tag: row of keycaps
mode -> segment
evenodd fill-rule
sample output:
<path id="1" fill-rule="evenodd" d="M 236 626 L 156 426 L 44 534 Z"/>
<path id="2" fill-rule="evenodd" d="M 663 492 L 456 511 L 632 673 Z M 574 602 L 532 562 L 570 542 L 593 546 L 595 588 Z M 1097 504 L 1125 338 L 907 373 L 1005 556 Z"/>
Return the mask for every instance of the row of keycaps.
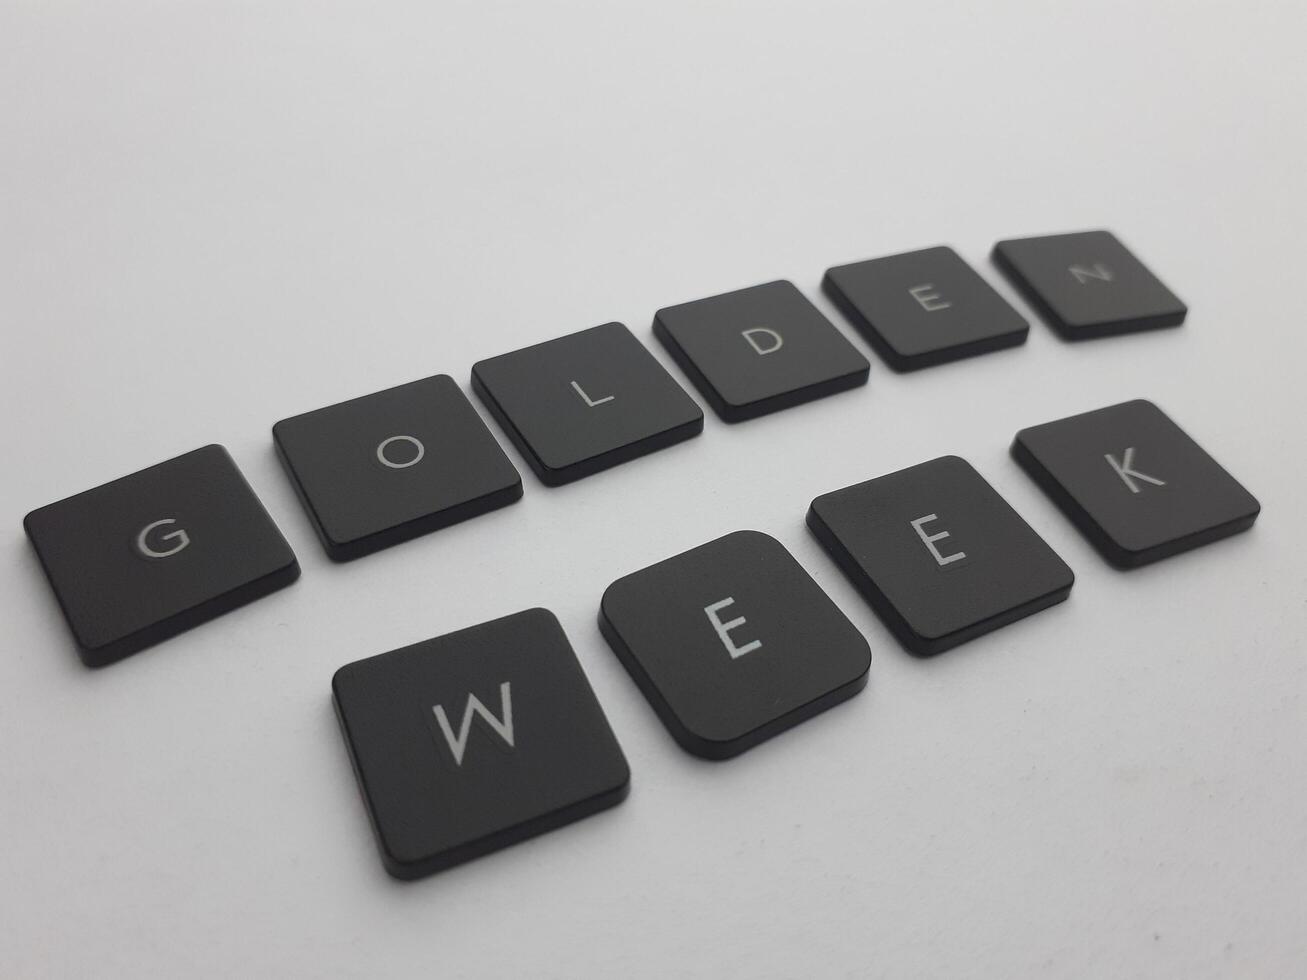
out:
<path id="1" fill-rule="evenodd" d="M 451 379 L 438 376 L 283 420 L 274 427 L 276 445 L 330 557 L 344 561 L 510 503 L 522 496 L 519 475 Z M 544 484 L 557 486 L 691 437 L 702 431 L 703 413 L 625 326 L 611 323 L 479 362 L 472 370 L 472 386 Z M 654 331 L 723 420 L 740 421 L 861 385 L 868 379 L 869 362 L 791 283 L 781 280 L 663 309 L 655 317 Z M 824 287 L 895 368 L 915 368 L 1020 343 L 1028 333 L 1024 319 L 950 249 L 941 247 L 833 268 L 826 275 Z M 1184 306 L 1106 231 L 999 243 L 994 253 L 1062 329 L 1093 333 L 1158 324 L 1163 307 L 1173 323 L 1183 319 Z M 1085 288 L 1066 292 L 1060 279 Z"/>
<path id="2" fill-rule="evenodd" d="M 34 511 L 25 523 L 88 663 L 105 664 L 292 580 L 299 574 L 294 556 L 221 449 L 210 448 Z M 274 440 L 294 485 L 331 558 L 346 560 L 511 503 L 523 493 L 517 471 L 452 378 L 440 375 L 286 419 L 274 426 Z M 608 324 L 480 362 L 472 369 L 473 386 L 545 483 L 567 482 L 701 432 L 703 413 L 634 336 L 621 324 Z M 660 310 L 654 330 L 725 419 L 739 420 L 864 383 L 868 362 L 792 284 L 776 282 Z M 949 248 L 937 248 L 832 268 L 824 286 L 895 366 L 914 367 L 1021 341 L 1026 323 Z M 1061 329 L 1092 333 L 1178 322 L 1185 308 L 1106 231 L 999 242 L 994 256 Z M 245 550 L 234 539 L 245 526 L 265 532 Z M 234 556 L 215 552 L 216 541 L 233 540 Z"/>
<path id="3" fill-rule="evenodd" d="M 300 570 L 291 549 L 222 446 L 208 446 L 30 513 L 25 525 L 88 665 L 105 664 L 294 581 Z M 972 604 L 990 603 L 1005 587 L 993 568 L 971 581 L 976 554 L 1009 555 L 1027 585 L 1047 563 L 1064 572 L 1066 581 L 1022 598 L 1011 610 L 1027 602 L 1038 608 L 1066 595 L 1070 573 L 968 466 L 948 459 L 833 493 L 814 501 L 808 520 L 814 532 L 910 649 L 932 653 L 976 634 L 987 619 L 955 621 L 954 610 L 933 600 L 937 589 L 970 583 L 964 593 Z M 1155 405 L 1137 400 L 1024 430 L 1011 447 L 1015 458 L 1112 563 L 1124 567 L 1143 564 L 1248 528 L 1259 513 L 1256 500 Z M 301 479 L 299 485 L 327 537 L 346 537 L 375 511 L 426 507 L 423 489 L 397 484 L 388 490 L 360 465 L 355 486 Z M 901 579 L 917 539 L 950 574 L 947 579 Z M 477 479 L 471 446 L 438 446 L 456 465 L 441 468 L 449 482 Z M 492 441 L 451 380 L 440 377 L 405 387 L 444 393 Z M 916 539 L 904 538 L 897 511 L 921 511 L 907 517 Z M 973 525 L 960 533 L 950 517 L 970 513 Z M 330 443 L 317 447 L 329 475 Z M 520 492 L 520 482 L 504 480 L 504 491 Z M 896 536 L 882 541 L 887 516 Z M 1007 607 L 994 612 L 1005 622 L 1012 618 Z M 923 613 L 918 621 L 902 611 L 910 607 Z M 953 547 L 945 554 L 939 542 L 947 538 Z M 409 533 L 401 523 L 388 534 Z"/>
<path id="4" fill-rule="evenodd" d="M 630 769 L 556 618 L 538 608 L 345 666 L 332 679 L 335 702 L 385 864 L 390 873 L 407 879 L 433 872 L 613 805 L 626 796 Z M 862 634 L 778 541 L 757 531 L 738 531 L 621 578 L 604 591 L 599 612 L 600 631 L 676 741 L 690 753 L 715 760 L 732 757 L 854 695 L 866 685 L 871 653 Z M 950 455 L 821 496 L 812 502 L 807 521 L 817 537 L 908 650 L 931 655 L 1067 599 L 1075 578 L 1070 569 L 966 461 Z M 1257 516 L 1257 502 L 1150 402 L 1132 402 L 1019 432 L 1013 452 L 1066 497 L 1074 517 L 1131 560 L 1146 560 L 1247 528 Z M 1150 446 L 1147 461 L 1128 447 L 1083 467 L 1086 447 L 1122 446 L 1125 439 Z M 1145 487 L 1175 490 L 1146 495 Z"/>

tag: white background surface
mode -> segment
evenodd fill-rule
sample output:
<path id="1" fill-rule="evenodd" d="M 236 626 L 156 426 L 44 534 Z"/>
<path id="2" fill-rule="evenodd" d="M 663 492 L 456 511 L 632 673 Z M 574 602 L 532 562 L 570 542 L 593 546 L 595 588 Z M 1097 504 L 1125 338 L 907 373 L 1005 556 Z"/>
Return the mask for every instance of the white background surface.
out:
<path id="1" fill-rule="evenodd" d="M 1287 977 L 1307 971 L 1307 604 L 1302 275 L 1307 207 L 1303 4 L 644 4 L 5 3 L 0 8 L 0 391 L 3 401 L 0 704 L 0 972 L 6 976 L 682 976 Z M 703 437 L 562 489 L 547 490 L 527 471 L 521 504 L 342 567 L 327 562 L 274 457 L 269 428 L 278 418 L 437 372 L 466 381 L 473 360 L 617 318 L 646 340 L 657 307 L 785 276 L 814 298 L 825 266 L 947 241 L 1011 297 L 985 258 L 998 237 L 1111 227 L 1191 305 L 1182 329 L 1068 346 L 1034 319 L 1027 346 L 901 377 L 875 359 L 868 387 L 732 428 L 709 416 Z M 343 663 L 537 604 L 557 611 L 631 761 L 634 792 L 619 809 L 413 885 L 384 875 L 329 702 L 329 675 Z M 679 751 L 597 633 L 600 592 L 619 575 L 745 526 L 778 536 L 865 632 L 876 657 L 864 694 L 736 760 L 709 765 Z M 227 445 L 297 550 L 305 574 L 293 587 L 108 669 L 84 670 L 19 525 L 25 511 L 214 440 Z M 801 521 L 813 495 L 952 451 L 970 459 L 1077 571 L 1070 602 L 927 662 L 906 656 L 811 539 Z M 1263 501 L 1253 532 L 1127 575 L 1109 569 L 1005 454 L 1017 428 L 1137 396 L 1155 399 Z"/>

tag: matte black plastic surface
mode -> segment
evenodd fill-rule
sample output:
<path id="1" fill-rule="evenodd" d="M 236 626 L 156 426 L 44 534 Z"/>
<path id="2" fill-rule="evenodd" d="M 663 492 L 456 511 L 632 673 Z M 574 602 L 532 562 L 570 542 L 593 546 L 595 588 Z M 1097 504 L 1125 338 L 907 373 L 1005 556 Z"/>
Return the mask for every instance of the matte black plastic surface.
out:
<path id="1" fill-rule="evenodd" d="M 223 446 L 209 445 L 28 513 L 23 523 L 88 666 L 100 666 L 131 654 L 287 585 L 299 577 L 299 566 L 291 549 Z"/>
<path id="2" fill-rule="evenodd" d="M 406 880 L 429 874 L 569 823 L 617 803 L 627 795 L 630 775 L 626 760 L 555 616 L 544 609 L 532 609 L 344 666 L 332 678 L 334 701 L 387 871 Z"/>
<path id="3" fill-rule="evenodd" d="M 936 654 L 1066 599 L 1075 580 L 1072 571 L 965 459 L 946 456 L 815 498 L 806 519 L 814 534 L 907 649 L 918 655 Z"/>
<path id="4" fill-rule="evenodd" d="M 1085 339 L 1178 325 L 1184 321 L 1188 308 L 1109 231 L 1100 230 L 1002 241 L 994 245 L 992 260 L 1053 328 L 1068 339 Z"/>
<path id="5" fill-rule="evenodd" d="M 1028 322 L 949 246 L 931 248 L 829 268 L 822 283 L 824 291 L 896 371 L 909 371 L 1022 344 L 1028 336 Z"/>
<path id="6" fill-rule="evenodd" d="M 679 744 L 689 752 L 711 759 L 729 758 L 855 694 L 865 686 L 871 656 L 866 640 L 783 546 L 773 538 L 756 531 L 738 531 L 620 579 L 607 588 L 601 603 L 600 629 Z"/>
<path id="7" fill-rule="evenodd" d="M 790 281 L 776 281 L 662 309 L 656 315 L 653 329 L 656 335 L 722 419 L 729 422 L 742 421 L 866 384 L 870 363 Z"/>
<path id="8" fill-rule="evenodd" d="M 1151 401 L 1135 400 L 1025 429 L 1016 434 L 1011 454 L 1111 564 L 1124 568 L 1140 566 L 1251 528 L 1261 509 L 1255 498 Z"/>
<path id="9" fill-rule="evenodd" d="M 703 412 L 669 374 L 623 324 L 613 322 L 478 362 L 472 369 L 472 386 L 544 483 L 554 487 L 696 436 L 703 428 Z"/>
<path id="10" fill-rule="evenodd" d="M 512 503 L 523 496 L 520 475 L 455 381 L 447 375 L 439 375 L 360 397 L 278 422 L 272 429 L 278 452 L 330 558 L 338 561 L 349 560 Z"/>

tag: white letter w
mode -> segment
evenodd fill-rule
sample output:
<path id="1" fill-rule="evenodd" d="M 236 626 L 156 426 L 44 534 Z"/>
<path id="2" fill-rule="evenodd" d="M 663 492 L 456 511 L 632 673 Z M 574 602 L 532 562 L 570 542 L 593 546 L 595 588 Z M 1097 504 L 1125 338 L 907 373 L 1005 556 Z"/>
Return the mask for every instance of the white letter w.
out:
<path id="1" fill-rule="evenodd" d="M 474 694 L 469 693 L 457 736 L 453 731 L 443 705 L 432 706 L 437 723 L 449 747 L 457 765 L 461 766 L 474 716 L 479 715 L 511 748 L 514 743 L 510 682 L 503 682 L 500 686 L 502 720 L 494 716 Z"/>

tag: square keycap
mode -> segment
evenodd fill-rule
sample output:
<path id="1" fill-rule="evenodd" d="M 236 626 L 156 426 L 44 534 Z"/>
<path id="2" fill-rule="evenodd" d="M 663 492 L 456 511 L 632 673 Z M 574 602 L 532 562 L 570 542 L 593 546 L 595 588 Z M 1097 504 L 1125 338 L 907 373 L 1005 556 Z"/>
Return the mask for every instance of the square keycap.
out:
<path id="1" fill-rule="evenodd" d="M 1134 400 L 1019 431 L 1011 447 L 1012 455 L 1110 563 L 1120 567 L 1137 567 L 1251 528 L 1261 509 L 1257 500 L 1158 407 L 1147 400 Z"/>
<path id="2" fill-rule="evenodd" d="M 1028 332 L 1028 322 L 1014 309 L 950 247 L 941 246 L 834 267 L 827 270 L 822 286 L 826 293 L 864 335 L 895 371 L 913 370 L 1025 343 Z"/>
<path id="3" fill-rule="evenodd" d="M 776 281 L 662 309 L 655 315 L 654 332 L 722 419 L 730 423 L 745 420 L 862 385 L 868 380 L 869 362 L 790 281 Z"/>
<path id="4" fill-rule="evenodd" d="M 300 572 L 294 553 L 224 448 L 209 445 L 28 513 L 23 523 L 88 666 L 101 666 L 163 640 L 294 582 Z"/>
<path id="5" fill-rule="evenodd" d="M 1085 339 L 1183 324 L 1188 308 L 1111 233 L 1103 230 L 1001 241 L 994 246 L 992 259 L 1044 319 L 1066 339 Z"/>
<path id="6" fill-rule="evenodd" d="M 555 616 L 545 609 L 532 609 L 346 665 L 337 671 L 332 682 L 335 705 L 387 870 L 397 878 L 412 879 L 458 864 L 613 806 L 628 794 L 629 766 Z"/>
<path id="7" fill-rule="evenodd" d="M 619 579 L 606 590 L 601 603 L 600 629 L 678 743 L 692 754 L 715 759 L 729 758 L 857 693 L 865 686 L 871 657 L 866 640 L 783 546 L 773 538 L 756 531 L 738 531 Z"/>
<path id="8" fill-rule="evenodd" d="M 555 487 L 698 435 L 703 429 L 703 412 L 640 342 L 621 323 L 609 323 L 475 363 L 472 373 L 472 386 L 544 483 Z"/>
<path id="9" fill-rule="evenodd" d="M 957 456 L 946 456 L 815 498 L 806 518 L 813 533 L 908 650 L 921 656 L 938 653 L 1067 599 L 1075 578 L 1071 570 L 969 463 Z"/>
<path id="10" fill-rule="evenodd" d="M 330 558 L 339 561 L 349 560 L 512 503 L 523 496 L 520 475 L 455 381 L 447 375 L 439 375 L 360 397 L 280 421 L 272 428 L 278 452 Z"/>

